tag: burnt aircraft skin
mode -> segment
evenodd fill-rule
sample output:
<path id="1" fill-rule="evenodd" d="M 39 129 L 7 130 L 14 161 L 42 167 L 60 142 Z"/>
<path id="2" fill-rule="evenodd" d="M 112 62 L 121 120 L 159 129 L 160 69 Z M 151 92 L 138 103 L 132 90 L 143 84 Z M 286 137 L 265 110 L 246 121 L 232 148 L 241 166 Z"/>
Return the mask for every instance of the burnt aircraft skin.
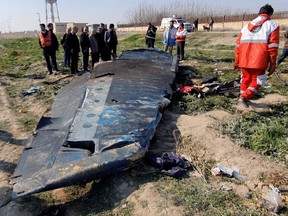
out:
<path id="1" fill-rule="evenodd" d="M 171 94 L 171 86 L 178 68 L 178 59 L 162 51 L 141 49 L 125 51 L 117 61 L 98 64 L 91 73 L 84 74 L 61 89 L 56 97 L 52 107 L 52 113 L 50 117 L 42 117 L 37 126 L 34 135 L 27 144 L 20 158 L 11 180 L 13 187 L 12 199 L 16 199 L 30 194 L 86 182 L 125 170 L 140 160 L 147 151 L 161 117 L 161 108 L 167 105 L 167 95 Z"/>

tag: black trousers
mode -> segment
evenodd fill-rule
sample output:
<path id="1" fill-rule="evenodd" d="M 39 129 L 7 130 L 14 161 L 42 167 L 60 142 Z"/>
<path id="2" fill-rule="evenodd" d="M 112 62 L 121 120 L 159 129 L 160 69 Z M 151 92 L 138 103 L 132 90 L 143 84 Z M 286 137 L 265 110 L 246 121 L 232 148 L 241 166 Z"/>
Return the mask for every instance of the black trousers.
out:
<path id="1" fill-rule="evenodd" d="M 284 48 L 281 55 L 277 61 L 277 65 L 279 65 L 288 55 L 288 49 Z"/>
<path id="2" fill-rule="evenodd" d="M 111 54 L 109 52 L 109 48 L 110 47 L 106 46 L 102 49 L 101 54 L 101 58 L 103 61 L 107 61 L 111 60 Z"/>
<path id="3" fill-rule="evenodd" d="M 92 68 L 94 68 L 94 64 L 98 62 L 99 62 L 99 52 L 93 52 L 91 53 L 92 61 Z"/>
<path id="4" fill-rule="evenodd" d="M 43 49 L 43 53 L 46 63 L 47 68 L 49 73 L 52 73 L 52 69 L 51 62 L 50 57 L 51 59 L 51 51 L 47 49 Z"/>
<path id="5" fill-rule="evenodd" d="M 148 49 L 149 48 L 154 48 L 154 45 L 155 39 L 147 38 L 146 41 Z"/>
<path id="6" fill-rule="evenodd" d="M 177 42 L 177 56 L 179 60 L 184 60 L 184 53 L 185 41 L 180 41 L 182 42 Z"/>
<path id="7" fill-rule="evenodd" d="M 78 66 L 79 52 L 74 52 L 70 54 L 71 58 L 71 65 L 70 70 L 71 68 L 71 73 L 75 73 L 78 72 Z"/>
<path id="8" fill-rule="evenodd" d="M 115 61 L 117 54 L 117 45 L 112 45 L 110 46 L 109 47 L 109 55 L 111 56 L 112 54 L 112 56 Z"/>
<path id="9" fill-rule="evenodd" d="M 84 71 L 88 71 L 88 67 L 89 57 L 89 52 L 82 52 L 83 56 L 83 69 Z"/>
<path id="10" fill-rule="evenodd" d="M 51 57 L 52 65 L 54 70 L 58 71 L 58 68 L 56 58 L 56 50 L 51 50 Z"/>

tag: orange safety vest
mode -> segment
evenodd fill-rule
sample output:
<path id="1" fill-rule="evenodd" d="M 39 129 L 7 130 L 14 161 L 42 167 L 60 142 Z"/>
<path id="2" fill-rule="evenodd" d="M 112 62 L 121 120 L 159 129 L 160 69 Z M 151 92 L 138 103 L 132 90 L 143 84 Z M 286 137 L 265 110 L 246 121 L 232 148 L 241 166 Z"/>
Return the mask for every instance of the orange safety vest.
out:
<path id="1" fill-rule="evenodd" d="M 44 36 L 41 32 L 39 35 L 39 38 L 41 43 L 41 47 L 43 48 L 48 47 L 52 45 L 52 35 L 51 31 L 48 31 L 48 35 L 47 33 L 45 37 Z"/>

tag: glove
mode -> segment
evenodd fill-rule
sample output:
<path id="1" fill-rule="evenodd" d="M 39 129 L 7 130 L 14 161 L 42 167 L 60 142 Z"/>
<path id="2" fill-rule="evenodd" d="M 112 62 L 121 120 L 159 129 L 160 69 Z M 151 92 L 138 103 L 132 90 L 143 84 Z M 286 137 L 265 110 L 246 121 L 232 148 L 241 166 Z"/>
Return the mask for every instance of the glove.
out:
<path id="1" fill-rule="evenodd" d="M 239 65 L 236 63 L 234 65 L 234 71 L 240 71 Z"/>
<path id="2" fill-rule="evenodd" d="M 269 74 L 268 72 L 268 76 L 270 76 L 275 72 L 276 68 L 276 64 L 273 64 L 272 66 L 271 64 L 268 70 Z"/>

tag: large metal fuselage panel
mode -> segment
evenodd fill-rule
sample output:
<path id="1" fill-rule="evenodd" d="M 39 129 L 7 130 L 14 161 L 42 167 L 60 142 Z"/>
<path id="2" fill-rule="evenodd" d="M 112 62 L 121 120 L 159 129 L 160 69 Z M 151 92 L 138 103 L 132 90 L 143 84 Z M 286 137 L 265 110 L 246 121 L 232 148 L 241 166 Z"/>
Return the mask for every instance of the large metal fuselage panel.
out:
<path id="1" fill-rule="evenodd" d="M 35 134 L 25 148 L 22 154 L 12 178 L 11 182 L 15 184 L 13 196 L 15 198 L 32 193 L 69 185 L 83 181 L 87 181 L 128 168 L 132 163 L 142 157 L 147 150 L 161 116 L 159 108 L 167 95 L 171 94 L 170 86 L 174 79 L 178 63 L 173 56 L 163 52 L 154 50 L 137 50 L 124 52 L 122 58 L 113 62 L 100 63 L 91 73 L 87 73 L 76 79 L 60 90 L 53 103 L 51 116 L 42 118 L 37 126 Z"/>

